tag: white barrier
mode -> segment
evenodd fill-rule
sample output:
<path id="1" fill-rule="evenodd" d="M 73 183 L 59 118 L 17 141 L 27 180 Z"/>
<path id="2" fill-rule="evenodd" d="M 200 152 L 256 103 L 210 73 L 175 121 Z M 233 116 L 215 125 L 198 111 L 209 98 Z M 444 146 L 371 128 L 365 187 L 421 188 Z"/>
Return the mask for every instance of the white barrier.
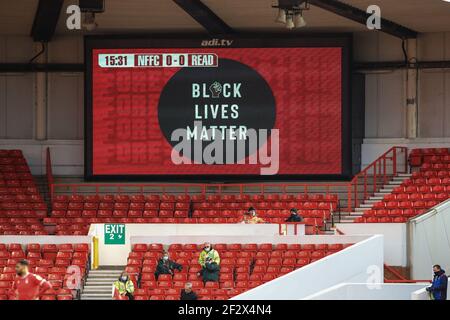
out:
<path id="1" fill-rule="evenodd" d="M 408 237 L 409 251 L 409 256 L 411 268 L 411 275 L 413 279 L 427 279 L 432 277 L 432 266 L 437 263 L 445 270 L 450 271 L 450 199 L 430 209 L 430 211 L 409 221 L 408 225 L 409 239 Z"/>
<path id="2" fill-rule="evenodd" d="M 335 254 L 326 257 L 308 265 L 232 298 L 232 300 L 295 300 L 305 298 L 320 291 L 345 282 L 364 283 L 377 283 L 382 282 L 384 278 L 383 239 L 383 235 L 374 235 L 367 239 L 357 243 Z"/>
<path id="3" fill-rule="evenodd" d="M 424 287 L 416 291 L 411 294 L 411 300 L 430 300 L 430 293 L 426 291 L 426 287 L 430 286 L 430 283 L 427 283 Z M 447 291 L 447 300 L 449 299 L 450 295 L 450 286 L 448 286 Z"/>
<path id="4" fill-rule="evenodd" d="M 407 228 L 405 223 L 348 223 L 346 224 L 336 224 L 336 227 L 345 234 L 352 235 L 367 235 L 382 234 L 384 237 L 384 253 L 385 263 L 391 266 L 397 266 L 406 267 L 408 263 L 407 258 Z"/>
<path id="5" fill-rule="evenodd" d="M 369 283 L 371 284 L 363 283 L 343 283 L 327 289 L 326 289 L 303 299 L 308 300 L 408 300 L 412 299 L 412 294 L 419 289 L 423 288 L 425 284 L 423 283 L 405 284 Z"/>
<path id="6" fill-rule="evenodd" d="M 411 293 L 411 300 L 430 300 L 430 294 L 426 291 L 426 287 L 423 287 Z"/>
<path id="7" fill-rule="evenodd" d="M 157 236 L 141 236 L 131 237 L 131 244 L 142 243 L 160 243 L 169 245 L 176 243 L 196 243 L 200 244 L 205 242 L 230 244 L 233 243 L 247 244 L 252 243 L 258 244 L 269 243 L 276 244 L 280 243 L 293 244 L 333 244 L 337 243 L 344 244 L 351 244 L 365 240 L 369 237 L 367 236 L 346 236 L 324 235 L 298 236 L 283 236 L 277 235 L 253 236 L 243 235 L 239 236 L 219 235 L 196 235 L 174 236 Z"/>

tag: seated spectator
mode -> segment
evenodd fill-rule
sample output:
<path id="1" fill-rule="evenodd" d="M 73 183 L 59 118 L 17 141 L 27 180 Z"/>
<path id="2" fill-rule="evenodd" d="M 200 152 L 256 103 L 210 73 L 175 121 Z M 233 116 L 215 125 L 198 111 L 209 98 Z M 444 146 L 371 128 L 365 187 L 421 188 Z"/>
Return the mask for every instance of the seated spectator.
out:
<path id="1" fill-rule="evenodd" d="M 206 244 L 205 242 L 203 249 L 200 254 L 198 261 L 201 266 L 201 267 L 205 267 L 206 259 L 208 257 L 212 259 L 212 261 L 219 265 L 220 263 L 220 257 L 218 252 L 214 249 L 212 247 L 211 243 L 207 242 Z"/>
<path id="2" fill-rule="evenodd" d="M 114 282 L 113 287 L 113 299 L 116 300 L 133 300 L 134 298 L 134 285 L 128 274 L 124 271 L 120 276 L 118 280 Z"/>
<path id="3" fill-rule="evenodd" d="M 447 292 L 448 278 L 444 271 L 440 266 L 441 265 L 434 265 L 433 268 L 434 275 L 431 286 L 426 288 L 426 289 L 430 294 L 432 300 L 446 300 L 447 298 Z"/>
<path id="4" fill-rule="evenodd" d="M 303 218 L 298 214 L 298 210 L 296 208 L 292 208 L 290 211 L 290 216 L 284 221 L 287 222 L 299 222 L 303 221 Z"/>
<path id="5" fill-rule="evenodd" d="M 169 253 L 165 251 L 163 254 L 163 256 L 158 262 L 157 267 L 156 265 L 155 276 L 156 280 L 158 279 L 159 275 L 164 274 L 174 275 L 174 270 L 182 271 L 182 265 L 179 264 L 169 259 Z"/>
<path id="6" fill-rule="evenodd" d="M 200 272 L 203 282 L 209 282 L 207 281 L 214 282 L 218 282 L 219 280 L 220 267 L 211 257 L 207 256 L 205 262 L 205 264 Z"/>
<path id="7" fill-rule="evenodd" d="M 185 285 L 184 289 L 181 290 L 180 299 L 181 300 L 197 300 L 198 298 L 197 294 L 193 291 L 192 286 L 193 285 L 189 282 L 188 281 Z"/>
<path id="8" fill-rule="evenodd" d="M 258 217 L 256 211 L 254 207 L 250 207 L 246 213 L 244 215 L 241 223 L 252 224 L 265 223 L 264 219 Z"/>

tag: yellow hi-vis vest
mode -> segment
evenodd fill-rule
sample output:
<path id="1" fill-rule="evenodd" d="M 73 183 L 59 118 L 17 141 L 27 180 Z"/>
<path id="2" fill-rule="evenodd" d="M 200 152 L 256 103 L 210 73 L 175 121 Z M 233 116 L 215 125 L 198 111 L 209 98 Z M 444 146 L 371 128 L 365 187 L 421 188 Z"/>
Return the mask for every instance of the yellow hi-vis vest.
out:
<path id="1" fill-rule="evenodd" d="M 124 294 L 128 292 L 132 294 L 134 291 L 134 285 L 132 281 L 130 280 L 129 279 L 126 283 L 117 280 L 117 281 L 114 282 L 114 287 L 118 290 L 119 294 L 123 295 Z"/>
<path id="2" fill-rule="evenodd" d="M 198 260 L 199 264 L 203 267 L 205 266 L 206 258 L 206 257 L 210 257 L 212 260 L 214 262 L 219 265 L 220 263 L 220 257 L 217 251 L 213 249 L 212 249 L 208 252 L 207 252 L 204 250 L 201 252 Z"/>

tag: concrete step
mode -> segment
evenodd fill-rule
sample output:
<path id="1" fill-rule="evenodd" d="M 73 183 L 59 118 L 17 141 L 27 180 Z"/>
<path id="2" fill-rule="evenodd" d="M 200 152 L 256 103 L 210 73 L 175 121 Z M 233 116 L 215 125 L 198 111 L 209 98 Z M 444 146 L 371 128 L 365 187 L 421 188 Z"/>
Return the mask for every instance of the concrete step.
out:
<path id="1" fill-rule="evenodd" d="M 89 275 L 119 275 L 124 271 L 122 270 L 118 271 L 110 270 L 94 270 L 89 272 Z"/>
<path id="2" fill-rule="evenodd" d="M 100 282 L 104 282 L 108 281 L 112 282 L 116 281 L 119 277 L 119 276 L 115 277 L 88 277 L 88 279 L 87 280 Z"/>
<path id="3" fill-rule="evenodd" d="M 381 192 L 381 189 L 380 192 L 375 193 L 374 195 L 379 198 L 382 199 L 383 199 L 385 195 L 389 193 L 390 192 Z"/>
<path id="4" fill-rule="evenodd" d="M 354 217 L 358 217 L 363 215 L 363 213 L 361 212 L 351 212 L 348 216 Z"/>
<path id="5" fill-rule="evenodd" d="M 105 285 L 110 284 L 111 286 L 113 282 L 117 280 L 117 278 L 111 279 L 105 279 L 103 278 L 99 280 L 95 280 L 91 279 L 88 278 L 85 283 L 85 285 Z"/>
<path id="6" fill-rule="evenodd" d="M 113 273 L 115 272 L 109 272 L 95 273 L 89 272 L 89 276 L 94 276 L 98 277 L 99 276 L 114 277 L 118 277 L 121 273 L 119 272 Z"/>
<path id="7" fill-rule="evenodd" d="M 112 283 L 108 285 L 107 284 L 99 285 L 85 285 L 84 289 L 95 290 L 104 290 L 106 289 L 111 290 L 112 286 Z"/>
<path id="8" fill-rule="evenodd" d="M 370 210 L 370 208 L 367 208 L 361 207 L 359 208 L 358 208 L 353 209 L 357 212 L 364 212 L 368 210 Z"/>
<path id="9" fill-rule="evenodd" d="M 379 197 L 375 199 L 368 198 L 370 199 L 364 201 L 364 204 L 370 204 L 372 205 L 380 201 L 381 200 L 383 199 L 380 197 Z"/>
<path id="10" fill-rule="evenodd" d="M 360 208 L 364 208 L 369 209 L 373 207 L 373 204 L 369 204 L 363 203 L 364 204 L 360 204 Z"/>
<path id="11" fill-rule="evenodd" d="M 112 293 L 112 286 L 107 289 L 103 289 L 101 290 L 94 288 L 86 288 L 86 286 L 83 290 L 83 294 L 98 294 L 111 295 Z"/>

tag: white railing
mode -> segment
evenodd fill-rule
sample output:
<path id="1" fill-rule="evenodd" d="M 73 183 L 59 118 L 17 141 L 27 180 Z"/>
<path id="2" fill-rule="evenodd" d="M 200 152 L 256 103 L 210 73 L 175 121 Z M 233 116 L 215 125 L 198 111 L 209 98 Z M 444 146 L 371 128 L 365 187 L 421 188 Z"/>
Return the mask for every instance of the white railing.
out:
<path id="1" fill-rule="evenodd" d="M 414 293 L 424 288 L 425 283 L 404 284 L 382 283 L 371 284 L 363 283 L 344 283 L 327 289 L 305 298 L 305 300 L 411 300 Z"/>

